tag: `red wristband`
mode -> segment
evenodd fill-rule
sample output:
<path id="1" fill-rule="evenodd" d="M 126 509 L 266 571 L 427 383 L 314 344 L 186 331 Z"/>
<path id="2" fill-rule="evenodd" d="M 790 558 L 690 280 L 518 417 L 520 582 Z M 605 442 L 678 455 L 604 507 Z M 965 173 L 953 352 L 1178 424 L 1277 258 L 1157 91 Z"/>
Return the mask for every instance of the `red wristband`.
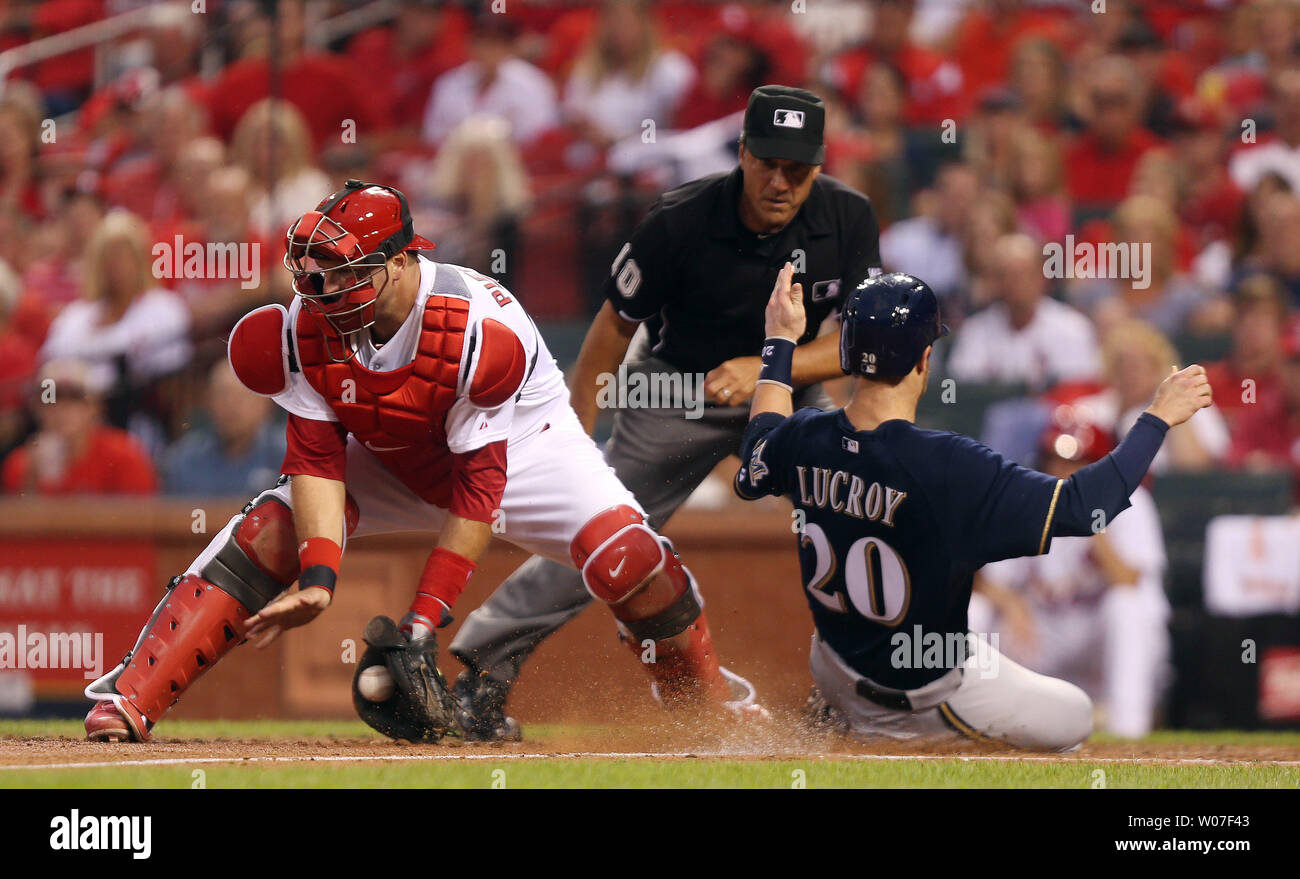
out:
<path id="1" fill-rule="evenodd" d="M 315 585 L 333 593 L 341 560 L 342 547 L 328 538 L 312 537 L 300 543 L 298 549 L 300 564 L 299 589 L 305 589 Z"/>
<path id="2" fill-rule="evenodd" d="M 436 622 L 442 618 L 444 609 L 449 610 L 460 596 L 477 565 L 466 557 L 438 546 L 430 555 L 422 572 L 416 595 L 410 610 Z"/>

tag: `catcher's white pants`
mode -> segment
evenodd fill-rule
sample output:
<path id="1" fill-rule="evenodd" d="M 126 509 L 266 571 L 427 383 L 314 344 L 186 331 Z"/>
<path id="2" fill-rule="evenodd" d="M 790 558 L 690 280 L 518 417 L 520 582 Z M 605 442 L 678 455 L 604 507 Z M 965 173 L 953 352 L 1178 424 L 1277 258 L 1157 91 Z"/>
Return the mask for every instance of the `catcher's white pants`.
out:
<path id="1" fill-rule="evenodd" d="M 1004 657 L 980 635 L 976 646 L 959 671 L 955 669 L 937 681 L 909 694 L 914 705 L 933 706 L 910 712 L 883 707 L 859 695 L 856 683 L 862 678 L 815 634 L 810 655 L 811 674 L 826 700 L 847 717 L 852 735 L 860 737 L 882 736 L 898 739 L 917 740 L 992 739 L 1022 748 L 1055 751 L 1068 750 L 1082 743 L 1092 731 L 1092 704 L 1086 693 L 1071 683 L 1032 672 Z"/>
<path id="2" fill-rule="evenodd" d="M 493 534 L 525 550 L 573 567 L 569 544 L 594 515 L 622 504 L 643 511 L 631 493 L 623 486 L 569 406 L 557 407 L 546 429 L 510 443 L 507 449 L 507 480 L 499 513 L 493 522 Z M 348 437 L 346 486 L 361 511 L 358 524 L 350 539 L 376 534 L 406 531 L 439 532 L 446 520 L 448 511 L 425 502 L 411 492 L 355 438 Z M 187 573 L 198 573 L 227 540 L 234 518 L 190 566 Z M 273 494 L 293 508 L 289 483 L 267 490 L 260 497 Z"/>

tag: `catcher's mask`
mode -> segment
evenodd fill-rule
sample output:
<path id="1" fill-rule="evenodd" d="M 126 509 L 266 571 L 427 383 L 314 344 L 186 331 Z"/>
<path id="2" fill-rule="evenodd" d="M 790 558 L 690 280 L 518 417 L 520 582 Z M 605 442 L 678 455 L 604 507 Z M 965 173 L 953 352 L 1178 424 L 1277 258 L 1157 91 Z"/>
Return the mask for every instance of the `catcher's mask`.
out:
<path id="1" fill-rule="evenodd" d="M 356 353 L 352 337 L 375 322 L 375 305 L 380 291 L 388 284 L 387 259 L 407 249 L 434 249 L 434 243 L 414 234 L 412 218 L 404 195 L 396 188 L 349 179 L 344 187 L 296 220 L 287 231 L 284 264 L 292 274 L 295 294 L 302 298 L 304 308 L 318 321 L 324 321 L 343 337 L 346 353 L 341 359 L 330 353 L 331 359 L 345 361 Z M 382 270 L 385 278 L 377 285 L 376 278 Z"/>

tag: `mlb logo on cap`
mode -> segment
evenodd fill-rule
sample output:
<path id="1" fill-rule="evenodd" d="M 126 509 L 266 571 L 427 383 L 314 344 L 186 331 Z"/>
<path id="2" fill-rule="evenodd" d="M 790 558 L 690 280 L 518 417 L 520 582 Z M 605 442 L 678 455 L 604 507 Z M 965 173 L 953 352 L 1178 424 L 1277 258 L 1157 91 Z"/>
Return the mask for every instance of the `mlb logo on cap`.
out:
<path id="1" fill-rule="evenodd" d="M 805 90 L 781 85 L 765 85 L 754 90 L 750 97 L 744 120 L 744 148 L 750 154 L 761 159 L 782 159 L 809 164 L 821 165 L 825 159 L 824 138 L 825 104 L 816 94 Z"/>
<path id="2" fill-rule="evenodd" d="M 802 129 L 804 126 L 804 113 L 798 110 L 784 109 L 778 109 L 775 111 L 773 124 L 780 127 Z"/>

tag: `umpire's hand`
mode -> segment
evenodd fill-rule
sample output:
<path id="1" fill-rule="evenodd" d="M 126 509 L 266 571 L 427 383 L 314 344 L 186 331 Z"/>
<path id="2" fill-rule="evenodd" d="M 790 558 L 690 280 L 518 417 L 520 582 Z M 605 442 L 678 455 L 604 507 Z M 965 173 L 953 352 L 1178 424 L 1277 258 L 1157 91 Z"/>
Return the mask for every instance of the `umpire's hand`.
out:
<path id="1" fill-rule="evenodd" d="M 1150 405 L 1146 411 L 1173 427 L 1187 421 L 1195 412 L 1212 404 L 1212 391 L 1206 375 L 1206 370 L 1200 365 L 1194 364 L 1180 371 L 1174 367 L 1158 388 Z"/>

